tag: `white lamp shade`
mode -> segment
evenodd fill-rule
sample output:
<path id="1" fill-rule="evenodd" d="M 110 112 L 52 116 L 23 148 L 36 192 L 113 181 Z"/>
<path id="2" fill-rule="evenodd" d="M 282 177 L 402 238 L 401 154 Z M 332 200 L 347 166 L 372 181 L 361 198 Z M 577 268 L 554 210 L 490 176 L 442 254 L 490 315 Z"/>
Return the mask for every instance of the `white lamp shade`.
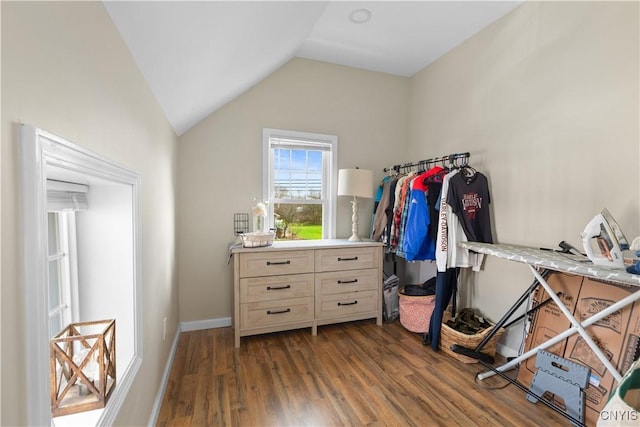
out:
<path id="1" fill-rule="evenodd" d="M 357 169 L 340 169 L 338 177 L 338 196 L 352 196 L 364 198 L 369 198 L 373 197 L 373 172 L 369 170 Z"/>

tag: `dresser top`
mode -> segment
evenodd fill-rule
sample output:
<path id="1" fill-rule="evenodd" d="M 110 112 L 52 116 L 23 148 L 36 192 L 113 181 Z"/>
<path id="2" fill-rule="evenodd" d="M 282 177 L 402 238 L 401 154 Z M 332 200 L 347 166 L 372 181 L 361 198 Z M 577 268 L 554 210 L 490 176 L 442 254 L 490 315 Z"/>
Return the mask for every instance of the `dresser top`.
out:
<path id="1" fill-rule="evenodd" d="M 345 239 L 324 239 L 320 240 L 287 240 L 285 241 L 275 240 L 272 246 L 262 247 L 242 247 L 241 244 L 230 248 L 232 253 L 255 252 L 287 250 L 308 249 L 341 248 L 352 248 L 378 246 L 382 246 L 383 243 L 369 240 L 358 242 L 351 242 Z"/>

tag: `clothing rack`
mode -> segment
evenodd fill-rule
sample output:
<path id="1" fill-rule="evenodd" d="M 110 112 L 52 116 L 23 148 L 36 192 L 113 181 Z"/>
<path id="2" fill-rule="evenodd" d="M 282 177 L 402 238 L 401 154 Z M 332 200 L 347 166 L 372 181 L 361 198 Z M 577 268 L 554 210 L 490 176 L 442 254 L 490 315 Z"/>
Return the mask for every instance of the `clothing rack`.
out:
<path id="1" fill-rule="evenodd" d="M 457 310 L 456 304 L 457 298 L 457 285 L 459 273 L 459 266 L 454 268 L 448 268 L 443 272 L 438 272 L 436 278 L 436 305 L 433 311 L 429 331 L 423 334 L 423 345 L 429 345 L 435 350 L 439 349 L 440 335 L 440 325 L 442 321 L 443 314 L 449 304 L 452 300 L 451 309 L 453 318 Z M 468 165 L 469 152 L 455 153 L 439 157 L 432 158 L 412 163 L 398 164 L 390 167 L 384 168 L 385 172 L 393 171 L 397 175 L 403 172 L 408 172 L 412 169 L 417 167 L 422 170 L 427 170 L 439 164 L 444 168 L 465 170 L 469 167 L 475 174 L 475 170 Z M 393 273 L 397 275 L 397 263 L 396 254 L 393 252 Z"/>
<path id="2" fill-rule="evenodd" d="M 398 164 L 390 167 L 384 168 L 384 172 L 388 172 L 394 170 L 397 174 L 404 170 L 419 166 L 423 166 L 427 168 L 431 166 L 434 166 L 439 163 L 442 163 L 444 167 L 446 161 L 450 165 L 458 167 L 465 167 L 468 163 L 468 159 L 470 155 L 469 151 L 464 153 L 458 153 L 450 154 L 445 156 L 421 160 L 415 163 L 407 163 L 400 165 Z M 458 160 L 462 159 L 462 164 L 458 164 Z"/>

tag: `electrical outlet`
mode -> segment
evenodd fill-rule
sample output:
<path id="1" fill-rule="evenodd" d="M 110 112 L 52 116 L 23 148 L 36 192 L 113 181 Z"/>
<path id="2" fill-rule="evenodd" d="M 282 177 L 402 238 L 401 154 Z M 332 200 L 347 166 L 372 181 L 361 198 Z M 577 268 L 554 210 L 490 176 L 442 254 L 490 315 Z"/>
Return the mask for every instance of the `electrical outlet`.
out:
<path id="1" fill-rule="evenodd" d="M 167 320 L 166 315 L 163 319 L 163 341 L 166 341 L 167 322 Z"/>

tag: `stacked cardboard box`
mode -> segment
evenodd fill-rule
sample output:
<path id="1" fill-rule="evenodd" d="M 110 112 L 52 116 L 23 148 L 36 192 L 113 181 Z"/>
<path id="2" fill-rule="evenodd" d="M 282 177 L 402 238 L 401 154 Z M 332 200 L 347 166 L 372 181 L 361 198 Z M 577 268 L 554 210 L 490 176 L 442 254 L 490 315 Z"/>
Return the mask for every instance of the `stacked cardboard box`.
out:
<path id="1" fill-rule="evenodd" d="M 586 328 L 586 331 L 620 373 L 625 373 L 637 357 L 640 343 L 640 311 L 636 306 L 640 303 L 636 302 L 610 315 Z M 639 289 L 637 287 L 617 284 L 555 272 L 548 276 L 546 281 L 555 292 L 561 292 L 561 300 L 578 321 L 583 321 Z M 592 369 L 590 383 L 585 392 L 585 418 L 587 426 L 596 425 L 599 414 L 617 383 L 601 361 L 594 354 L 580 335 L 576 333 L 546 350 L 564 358 L 583 364 Z M 524 352 L 570 328 L 570 323 L 555 303 L 551 302 L 532 315 L 529 332 L 525 344 Z M 534 356 L 521 364 L 517 378 L 524 386 L 529 386 L 536 370 Z M 545 300 L 549 295 L 539 286 L 534 296 L 534 305 Z"/>

